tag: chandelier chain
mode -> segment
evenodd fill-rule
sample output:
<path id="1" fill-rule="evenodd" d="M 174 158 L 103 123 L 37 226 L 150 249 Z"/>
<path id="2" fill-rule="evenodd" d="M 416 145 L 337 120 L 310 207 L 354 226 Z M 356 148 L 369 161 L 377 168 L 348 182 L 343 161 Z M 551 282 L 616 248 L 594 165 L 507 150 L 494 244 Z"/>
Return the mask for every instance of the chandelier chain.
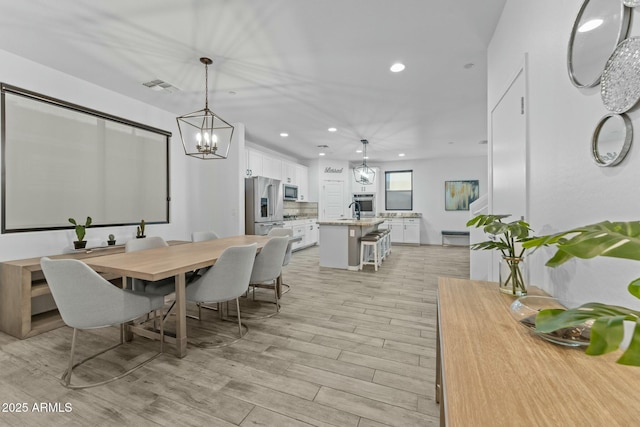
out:
<path id="1" fill-rule="evenodd" d="M 205 109 L 208 109 L 208 64 L 205 64 Z"/>

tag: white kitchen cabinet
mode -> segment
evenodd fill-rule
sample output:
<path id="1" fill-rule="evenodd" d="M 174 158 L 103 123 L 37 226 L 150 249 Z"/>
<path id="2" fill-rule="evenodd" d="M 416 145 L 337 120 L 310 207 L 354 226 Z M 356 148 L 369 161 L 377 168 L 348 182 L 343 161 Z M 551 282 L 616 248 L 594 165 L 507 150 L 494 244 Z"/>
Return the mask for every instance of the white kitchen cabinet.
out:
<path id="1" fill-rule="evenodd" d="M 403 236 L 403 243 L 414 244 L 420 244 L 420 218 L 404 218 L 403 221 L 404 225 Z"/>
<path id="2" fill-rule="evenodd" d="M 294 237 L 300 237 L 301 241 L 292 243 L 292 249 L 293 251 L 315 245 L 318 243 L 318 231 L 317 218 L 313 218 L 311 219 L 304 219 L 284 221 L 284 228 L 292 229 Z"/>
<path id="3" fill-rule="evenodd" d="M 387 221 L 389 229 L 391 230 L 391 243 L 404 243 L 404 223 L 402 219 L 393 219 Z"/>
<path id="4" fill-rule="evenodd" d="M 263 176 L 270 178 L 282 180 L 282 160 L 263 154 L 263 159 L 262 168 Z"/>
<path id="5" fill-rule="evenodd" d="M 395 218 L 386 220 L 384 223 L 379 225 L 378 228 L 383 229 L 391 229 L 391 243 L 420 244 L 420 218 Z"/>
<path id="6" fill-rule="evenodd" d="M 246 160 L 245 177 L 263 176 L 263 158 L 262 154 L 256 151 L 250 149 L 246 149 Z"/>
<path id="7" fill-rule="evenodd" d="M 298 201 L 309 201 L 308 195 L 309 185 L 308 167 L 303 165 L 295 164 L 295 183 L 298 187 Z"/>
<path id="8" fill-rule="evenodd" d="M 318 227 L 316 219 L 309 219 L 305 221 L 305 233 L 304 246 L 312 246 L 318 243 Z"/>
<path id="9" fill-rule="evenodd" d="M 296 173 L 296 169 L 297 165 L 294 163 L 289 161 L 283 160 L 282 163 L 282 183 L 296 185 L 297 180 Z"/>

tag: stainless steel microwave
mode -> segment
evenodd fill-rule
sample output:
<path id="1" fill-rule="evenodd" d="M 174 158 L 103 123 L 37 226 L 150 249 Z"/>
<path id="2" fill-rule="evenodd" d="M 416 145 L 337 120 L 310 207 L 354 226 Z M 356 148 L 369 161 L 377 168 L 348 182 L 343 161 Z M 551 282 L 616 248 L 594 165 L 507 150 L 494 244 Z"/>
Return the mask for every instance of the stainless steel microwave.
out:
<path id="1" fill-rule="evenodd" d="M 283 184 L 283 190 L 284 200 L 289 201 L 297 201 L 298 199 L 298 187 L 294 185 L 288 184 Z"/>
<path id="2" fill-rule="evenodd" d="M 376 217 L 376 212 L 375 193 L 353 193 L 353 202 L 358 202 L 358 206 L 362 217 Z M 355 205 L 353 205 L 353 216 L 356 217 Z"/>

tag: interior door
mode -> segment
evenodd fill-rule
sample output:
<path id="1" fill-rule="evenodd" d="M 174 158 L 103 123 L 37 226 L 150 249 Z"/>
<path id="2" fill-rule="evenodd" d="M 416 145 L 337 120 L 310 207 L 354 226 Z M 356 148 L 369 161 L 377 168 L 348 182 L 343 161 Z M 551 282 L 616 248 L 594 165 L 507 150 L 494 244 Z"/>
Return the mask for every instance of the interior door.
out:
<path id="1" fill-rule="evenodd" d="M 323 219 L 333 219 L 344 218 L 346 207 L 344 197 L 344 187 L 345 183 L 342 181 L 332 181 L 326 180 L 322 182 L 321 202 Z"/>
<path id="2" fill-rule="evenodd" d="M 507 84 L 507 88 L 491 112 L 490 179 L 491 185 L 490 190 L 489 213 L 496 214 L 512 214 L 506 221 L 528 218 L 527 151 L 526 68 L 526 57 L 525 62 L 517 72 L 514 78 Z M 490 280 L 497 281 L 499 257 L 498 251 L 493 251 L 492 264 L 489 269 L 490 275 Z"/>

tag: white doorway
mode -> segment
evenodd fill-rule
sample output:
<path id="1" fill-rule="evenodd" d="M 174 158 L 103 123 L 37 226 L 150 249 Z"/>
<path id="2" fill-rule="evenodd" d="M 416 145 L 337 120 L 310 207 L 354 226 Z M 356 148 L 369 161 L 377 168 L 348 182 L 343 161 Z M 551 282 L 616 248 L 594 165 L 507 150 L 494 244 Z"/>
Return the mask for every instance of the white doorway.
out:
<path id="1" fill-rule="evenodd" d="M 489 213 L 496 214 L 510 214 L 506 221 L 528 218 L 528 181 L 527 130 L 526 77 L 527 61 L 526 55 L 522 65 L 517 71 L 514 77 L 507 82 L 506 88 L 491 111 L 489 151 Z M 489 280 L 498 281 L 498 273 L 499 255 L 496 251 L 492 251 L 492 260 L 489 272 Z"/>
<path id="2" fill-rule="evenodd" d="M 323 180 L 321 187 L 321 195 L 320 199 L 321 209 L 321 219 L 327 220 L 332 219 L 344 218 L 346 209 L 344 194 L 344 189 L 345 185 L 344 181 Z"/>

